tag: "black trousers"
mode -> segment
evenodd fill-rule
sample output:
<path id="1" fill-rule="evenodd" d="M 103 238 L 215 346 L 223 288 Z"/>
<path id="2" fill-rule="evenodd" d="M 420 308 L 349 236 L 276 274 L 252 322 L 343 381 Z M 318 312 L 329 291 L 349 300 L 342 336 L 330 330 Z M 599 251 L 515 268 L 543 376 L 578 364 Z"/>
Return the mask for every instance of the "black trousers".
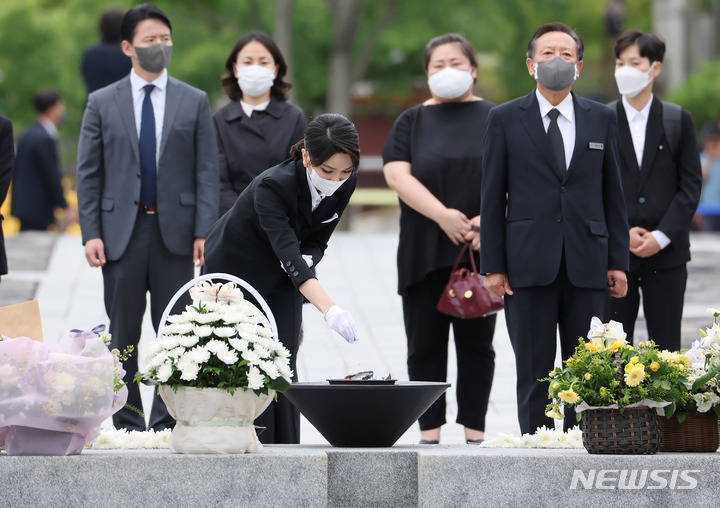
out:
<path id="1" fill-rule="evenodd" d="M 683 265 L 665 270 L 657 270 L 646 268 L 628 273 L 628 289 L 627 296 L 619 299 L 613 298 L 608 302 L 606 319 L 611 319 L 622 323 L 629 342 L 633 343 L 635 322 L 637 318 L 640 302 L 640 295 L 642 291 L 643 308 L 647 326 L 648 338 L 654 341 L 660 349 L 675 351 L 681 349 L 681 324 L 687 280 L 687 267 Z"/>
<path id="2" fill-rule="evenodd" d="M 156 333 L 164 310 L 177 290 L 193 277 L 192 256 L 178 256 L 167 250 L 161 238 L 157 215 L 139 213 L 127 249 L 120 259 L 107 262 L 103 269 L 105 307 L 110 320 L 109 330 L 112 335 L 112 347 L 122 350 L 129 345 L 135 346 L 135 351 L 123 365 L 127 373 L 124 379 L 128 384 L 128 404 L 144 412 L 139 386 L 132 380 L 138 370 L 138 345 L 141 335 L 142 322 L 146 306 L 147 292 L 150 291 L 150 303 L 151 319 Z M 175 422 L 168 412 L 156 389 L 147 428 L 157 431 L 174 427 Z M 146 427 L 144 416 L 124 407 L 112 417 L 116 428 L 144 431 Z M 184 296 L 174 308 L 173 313 L 183 310 L 185 306 L 191 303 L 189 296 Z"/>
<path id="3" fill-rule="evenodd" d="M 563 261 L 556 280 L 548 286 L 524 287 L 512 287 L 514 294 L 505 296 L 505 313 L 509 335 L 514 352 L 517 375 L 517 389 L 518 419 L 521 433 L 533 433 L 542 426 L 554 429 L 554 421 L 544 415 L 548 402 L 548 384 L 537 380 L 547 376 L 554 367 L 558 327 L 560 338 L 561 354 L 563 361 L 572 355 L 580 337 L 586 337 L 593 316 L 602 316 L 607 290 L 582 288 L 575 286 L 568 280 L 566 267 Z M 565 406 L 565 431 L 577 424 L 574 411 Z"/>
<path id="4" fill-rule="evenodd" d="M 494 372 L 495 353 L 492 344 L 496 319 L 496 315 L 475 319 L 465 319 L 455 318 L 439 312 L 436 308 L 437 302 L 448 280 L 451 268 L 431 272 L 423 281 L 412 286 L 402 298 L 405 327 L 408 347 L 407 363 L 410 381 L 430 381 L 445 382 L 447 377 L 449 328 L 452 323 L 457 357 L 457 377 L 456 388 L 458 407 L 457 423 L 469 428 L 485 431 L 485 420 Z M 419 418 L 420 430 L 434 429 L 446 423 L 446 403 L 444 394 Z"/>
<path id="5" fill-rule="evenodd" d="M 276 321 L 280 341 L 291 352 L 290 361 L 290 367 L 294 373 L 292 381 L 297 381 L 296 366 L 296 360 L 299 347 L 299 339 L 302 320 L 302 306 L 303 298 L 288 279 L 274 290 L 262 295 L 271 310 Z M 255 425 L 267 428 L 258 437 L 263 444 L 300 444 L 300 416 L 299 412 L 282 393 L 277 393 L 277 402 L 273 401 L 267 409 L 255 420 Z M 241 279 L 243 274 L 237 274 Z"/>

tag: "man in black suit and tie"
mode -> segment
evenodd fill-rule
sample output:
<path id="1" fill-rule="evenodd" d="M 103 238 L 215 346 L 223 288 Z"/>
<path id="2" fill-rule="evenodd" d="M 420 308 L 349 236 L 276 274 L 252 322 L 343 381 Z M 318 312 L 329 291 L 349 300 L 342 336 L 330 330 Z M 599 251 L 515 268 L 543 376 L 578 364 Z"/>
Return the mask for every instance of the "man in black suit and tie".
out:
<path id="1" fill-rule="evenodd" d="M 488 290 L 505 298 L 506 321 L 516 360 L 518 415 L 521 432 L 530 434 L 543 425 L 551 427 L 554 421 L 544 415 L 548 400 L 546 384 L 539 382 L 554 366 L 558 326 L 562 357 L 570 357 L 580 336 L 586 336 L 592 316 L 602 316 L 606 292 L 618 298 L 625 295 L 628 263 L 627 221 L 617 157 L 617 122 L 610 108 L 571 93 L 572 84 L 582 69 L 583 44 L 575 32 L 564 24 L 550 23 L 540 27 L 529 42 L 526 62 L 529 74 L 537 79 L 537 88 L 527 95 L 496 107 L 489 114 L 483 160 L 481 219 L 481 262 Z M 574 415 L 567 415 L 566 428 L 575 424 Z"/>
<path id="2" fill-rule="evenodd" d="M 14 144 L 12 122 L 4 116 L 0 116 L 0 205 L 4 202 L 9 188 L 12 176 L 14 155 Z M 8 273 L 7 259 L 5 249 L 4 238 L 2 228 L 2 222 L 3 218 L 0 214 L 0 276 Z"/>
<path id="3" fill-rule="evenodd" d="M 658 36 L 637 31 L 631 31 L 622 35 L 615 46 L 616 64 L 615 78 L 622 98 L 613 105 L 618 117 L 620 164 L 630 230 L 630 270 L 628 276 L 628 293 L 626 297 L 609 301 L 609 318 L 621 322 L 631 343 L 639 307 L 641 290 L 648 335 L 661 349 L 676 350 L 681 349 L 681 323 L 687 278 L 687 263 L 690 259 L 689 229 L 701 195 L 702 175 L 693 120 L 690 114 L 676 105 L 664 103 L 653 95 L 653 81 L 660 73 L 666 45 Z"/>
<path id="4" fill-rule="evenodd" d="M 167 70 L 172 50 L 171 23 L 163 12 L 151 4 L 141 4 L 127 12 L 121 26 L 123 52 L 132 59 L 133 69 L 126 78 L 90 94 L 83 121 L 78 150 L 77 186 L 81 228 L 87 262 L 94 267 L 102 267 L 106 310 L 110 319 L 113 347 L 123 350 L 128 345 L 138 346 L 148 290 L 152 322 L 156 331 L 165 308 L 177 290 L 193 276 L 193 262 L 203 265 L 205 234 L 217 219 L 219 187 L 217 145 L 208 99 L 205 93 L 169 76 Z M 156 431 L 175 426 L 163 402 L 156 393 L 148 426 Z M 124 407 L 113 416 L 115 427 L 145 431 L 144 417 Z M 129 392 L 128 404 L 142 409 L 139 387 L 131 381 L 138 369 L 136 352 L 124 365 Z"/>
<path id="5" fill-rule="evenodd" d="M 57 126 L 62 122 L 65 112 L 65 107 L 61 97 L 56 91 L 48 90 L 36 94 L 32 100 L 37 114 L 37 120 L 21 137 L 18 144 L 13 176 L 11 213 L 21 221 L 21 231 L 37 230 L 44 231 L 55 222 L 55 208 L 64 208 L 70 221 L 74 221 L 76 212 L 68 208 L 62 187 L 57 146 L 58 131 Z"/>

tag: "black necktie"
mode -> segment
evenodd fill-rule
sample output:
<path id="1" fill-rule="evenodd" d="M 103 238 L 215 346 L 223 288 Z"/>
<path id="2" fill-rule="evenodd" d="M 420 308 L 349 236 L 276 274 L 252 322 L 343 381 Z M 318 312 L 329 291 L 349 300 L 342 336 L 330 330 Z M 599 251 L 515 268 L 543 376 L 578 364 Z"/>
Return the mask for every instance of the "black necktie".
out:
<path id="1" fill-rule="evenodd" d="M 550 139 L 552 148 L 559 166 L 562 170 L 566 170 L 566 166 L 564 145 L 562 135 L 558 126 L 557 119 L 560 113 L 557 109 L 553 108 L 546 114 L 550 119 L 550 123 L 547 132 Z"/>
<path id="2" fill-rule="evenodd" d="M 151 99 L 151 93 L 155 85 L 149 84 L 144 87 L 145 91 L 145 95 L 142 106 L 141 115 L 141 122 L 139 140 L 139 145 L 141 176 L 141 204 L 147 207 L 156 202 L 156 181 L 157 177 L 156 148 L 156 133 L 154 112 Z"/>

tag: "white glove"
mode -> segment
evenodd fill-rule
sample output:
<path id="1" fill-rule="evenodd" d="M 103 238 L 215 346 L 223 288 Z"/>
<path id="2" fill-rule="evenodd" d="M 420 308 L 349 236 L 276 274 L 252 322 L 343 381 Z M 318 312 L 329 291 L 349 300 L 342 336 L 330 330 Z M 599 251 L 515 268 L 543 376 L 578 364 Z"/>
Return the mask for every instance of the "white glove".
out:
<path id="1" fill-rule="evenodd" d="M 314 262 L 313 263 L 313 259 L 311 255 L 302 255 L 302 256 L 306 263 L 308 267 L 312 267 Z"/>
<path id="2" fill-rule="evenodd" d="M 324 315 L 325 320 L 329 327 L 345 338 L 347 342 L 352 344 L 359 339 L 355 322 L 348 311 L 342 309 L 336 305 L 333 305 Z"/>

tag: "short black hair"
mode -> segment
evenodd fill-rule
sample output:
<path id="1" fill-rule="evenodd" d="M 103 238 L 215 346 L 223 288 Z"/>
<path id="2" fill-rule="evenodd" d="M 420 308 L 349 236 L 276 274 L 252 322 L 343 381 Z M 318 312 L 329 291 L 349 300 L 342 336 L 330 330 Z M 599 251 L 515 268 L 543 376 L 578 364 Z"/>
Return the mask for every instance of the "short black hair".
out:
<path id="1" fill-rule="evenodd" d="M 256 41 L 263 45 L 271 54 L 275 63 L 278 67 L 278 71 L 270 91 L 272 97 L 278 100 L 283 101 L 287 100 L 288 93 L 292 86 L 291 84 L 283 79 L 287 72 L 287 65 L 283 56 L 279 48 L 273 39 L 265 33 L 259 31 L 255 31 L 242 36 L 235 45 L 227 59 L 225 65 L 226 73 L 221 79 L 221 84 L 225 93 L 231 100 L 236 101 L 241 100 L 243 95 L 233 71 L 237 58 L 237 56 L 244 46 L 253 41 Z"/>
<path id="2" fill-rule="evenodd" d="M 650 63 L 657 62 L 662 62 L 666 50 L 666 46 L 664 42 L 659 36 L 649 33 L 645 33 L 638 30 L 632 30 L 624 33 L 618 38 L 615 47 L 615 55 L 618 59 L 620 54 L 632 45 L 637 45 L 640 53 L 641 57 L 647 57 Z"/>
<path id="3" fill-rule="evenodd" d="M 358 170 L 360 156 L 359 137 L 354 124 L 343 115 L 331 113 L 320 115 L 310 122 L 305 131 L 304 139 L 299 141 L 290 150 L 290 155 L 294 158 L 299 158 L 301 154 L 301 149 L 305 148 L 311 159 L 311 163 L 317 167 L 338 153 L 345 153 L 350 157 L 354 172 Z"/>
<path id="4" fill-rule="evenodd" d="M 124 15 L 124 11 L 117 8 L 110 8 L 103 12 L 99 20 L 98 25 L 99 32 L 101 36 L 101 40 L 105 43 L 109 43 L 116 44 L 121 42 L 121 26 Z"/>
<path id="5" fill-rule="evenodd" d="M 52 107 L 62 100 L 62 99 L 59 93 L 53 90 L 47 90 L 36 93 L 33 98 L 33 104 L 35 109 L 37 113 L 42 114 L 46 112 Z"/>
<path id="6" fill-rule="evenodd" d="M 553 22 L 542 25 L 538 28 L 528 43 L 526 57 L 533 60 L 537 39 L 541 36 L 551 32 L 561 32 L 570 35 L 576 43 L 577 49 L 578 61 L 583 61 L 584 47 L 582 40 L 575 31 L 565 24 L 558 22 Z"/>
<path id="7" fill-rule="evenodd" d="M 132 44 L 133 39 L 136 33 L 137 25 L 142 21 L 149 19 L 157 19 L 164 23 L 172 33 L 172 27 L 169 19 L 160 9 L 153 5 L 148 3 L 144 3 L 136 6 L 128 11 L 123 17 L 120 30 L 122 40 L 126 40 Z"/>
<path id="8" fill-rule="evenodd" d="M 424 67 L 427 72 L 432 54 L 436 48 L 442 45 L 451 43 L 460 48 L 463 53 L 469 60 L 473 67 L 477 68 L 476 53 L 474 48 L 470 42 L 466 38 L 459 34 L 455 33 L 448 33 L 437 37 L 436 37 L 429 41 L 425 49 L 424 58 Z"/>

